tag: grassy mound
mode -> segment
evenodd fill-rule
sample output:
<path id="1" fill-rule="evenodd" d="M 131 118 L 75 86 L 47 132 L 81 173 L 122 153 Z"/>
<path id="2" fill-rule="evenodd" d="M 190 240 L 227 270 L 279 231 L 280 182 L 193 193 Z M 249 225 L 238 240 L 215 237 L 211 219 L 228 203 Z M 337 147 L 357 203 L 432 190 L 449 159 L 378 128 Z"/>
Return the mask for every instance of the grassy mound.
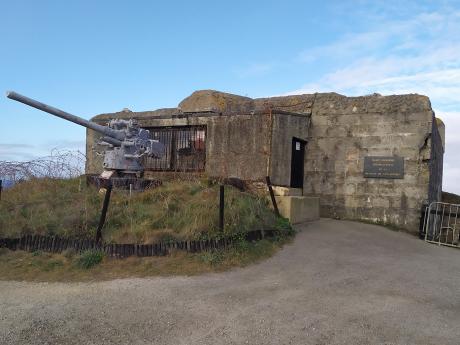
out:
<path id="1" fill-rule="evenodd" d="M 450 203 L 455 204 L 460 204 L 460 195 L 459 195 L 452 193 L 442 191 L 442 202 Z"/>
<path id="2" fill-rule="evenodd" d="M 104 241 L 120 243 L 152 243 L 159 240 L 180 239 L 194 239 L 219 233 L 218 226 L 218 186 L 205 179 L 192 181 L 170 181 L 157 188 L 134 194 L 130 197 L 128 192 L 117 190 L 113 191 L 103 235 Z M 4 191 L 0 205 L 0 237 L 17 237 L 27 234 L 55 235 L 72 238 L 94 238 L 104 195 L 92 186 L 86 186 L 83 178 L 69 180 L 47 179 L 36 179 L 20 183 Z M 225 221 L 224 234 L 231 234 L 258 229 L 272 229 L 284 224 L 271 212 L 266 198 L 240 191 L 233 187 L 226 185 L 225 198 Z"/>
<path id="3" fill-rule="evenodd" d="M 265 239 L 254 243 L 242 242 L 230 248 L 199 253 L 188 253 L 176 251 L 167 256 L 159 257 L 130 257 L 123 260 L 102 257 L 98 252 L 90 252 L 79 255 L 71 252 L 64 252 L 60 254 L 53 254 L 37 251 L 32 253 L 21 251 L 10 251 L 4 248 L 0 248 L 0 280 L 39 281 L 59 281 L 63 282 L 74 281 L 93 281 L 132 277 L 184 275 L 188 276 L 210 272 L 220 272 L 237 267 L 242 267 L 252 264 L 269 257 L 276 253 L 289 239 L 284 239 L 271 240 Z"/>

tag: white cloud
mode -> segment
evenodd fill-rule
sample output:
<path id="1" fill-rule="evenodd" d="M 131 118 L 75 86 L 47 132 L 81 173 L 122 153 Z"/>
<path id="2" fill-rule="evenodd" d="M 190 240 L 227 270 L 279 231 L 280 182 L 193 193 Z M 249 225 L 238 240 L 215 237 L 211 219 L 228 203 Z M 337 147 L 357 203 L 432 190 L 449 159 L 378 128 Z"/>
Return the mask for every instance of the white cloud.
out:
<path id="1" fill-rule="evenodd" d="M 327 45 L 314 48 L 300 54 L 298 58 L 307 64 L 319 59 L 328 60 L 335 67 L 318 79 L 286 94 L 295 94 L 333 91 L 348 95 L 362 95 L 376 92 L 384 95 L 416 93 L 429 96 L 437 115 L 446 123 L 446 152 L 444 162 L 444 190 L 460 193 L 460 182 L 458 178 L 460 171 L 460 152 L 457 148 L 460 143 L 460 136 L 456 135 L 460 127 L 460 12 L 439 12 L 415 14 L 412 18 L 397 21 L 387 20 L 377 27 L 365 32 L 344 35 L 341 40 Z"/>
<path id="2" fill-rule="evenodd" d="M 0 161 L 29 161 L 41 157 L 48 156 L 54 151 L 79 151 L 84 153 L 86 144 L 84 140 L 78 140 L 74 141 L 70 140 L 65 140 L 61 141 L 52 141 L 44 143 L 41 143 L 34 145 L 15 143 L 7 144 L 0 144 Z"/>
<path id="3" fill-rule="evenodd" d="M 403 52 L 410 53 L 412 49 L 423 50 L 429 50 L 438 46 L 443 46 L 445 41 L 460 40 L 455 35 L 460 27 L 460 12 L 442 13 L 432 12 L 434 13 L 420 13 L 412 18 L 396 21 L 385 21 L 376 27 L 364 32 L 352 33 L 347 33 L 339 40 L 326 45 L 316 47 L 312 47 L 302 52 L 298 55 L 297 60 L 308 62 L 325 58 L 332 59 L 339 61 L 345 58 L 361 56 L 381 56 L 381 49 L 386 47 L 385 56 L 390 52 Z M 455 51 L 454 47 L 446 46 L 449 50 L 457 56 L 458 52 Z M 435 51 L 433 56 L 437 56 Z M 442 41 L 437 39 L 441 37 Z M 423 60 L 418 62 L 423 63 Z"/>

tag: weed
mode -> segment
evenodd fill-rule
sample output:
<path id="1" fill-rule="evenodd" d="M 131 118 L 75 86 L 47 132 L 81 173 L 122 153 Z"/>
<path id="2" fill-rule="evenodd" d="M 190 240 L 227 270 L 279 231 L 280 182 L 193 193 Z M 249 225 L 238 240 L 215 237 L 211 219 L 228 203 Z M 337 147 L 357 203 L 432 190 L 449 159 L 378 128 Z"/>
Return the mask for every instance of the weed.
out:
<path id="1" fill-rule="evenodd" d="M 43 267 L 43 270 L 46 271 L 51 271 L 59 267 L 61 267 L 63 266 L 63 262 L 59 260 L 53 259 L 51 259 L 45 263 Z"/>
<path id="2" fill-rule="evenodd" d="M 286 228 L 271 210 L 264 196 L 260 196 L 247 192 L 243 192 L 232 186 L 225 186 L 225 218 L 224 231 L 220 233 L 218 228 L 219 202 L 219 184 L 213 180 L 196 178 L 195 180 L 175 180 L 165 181 L 162 186 L 131 195 L 124 191 L 114 189 L 103 231 L 103 241 L 115 243 L 151 243 L 155 240 L 164 237 L 168 240 L 194 240 L 201 237 L 228 236 L 257 229 Z M 22 182 L 3 192 L 0 207 L 0 237 L 20 237 L 27 234 L 53 235 L 73 239 L 89 239 L 94 238 L 103 198 L 95 187 L 81 185 L 77 178 L 68 180 L 50 179 L 36 179 Z"/>
<path id="3" fill-rule="evenodd" d="M 238 239 L 233 245 L 235 249 L 238 253 L 243 253 L 249 251 L 251 246 L 250 242 L 247 241 L 243 239 Z"/>
<path id="4" fill-rule="evenodd" d="M 104 253 L 102 251 L 98 250 L 87 250 L 82 253 L 76 260 L 76 264 L 79 268 L 88 269 L 93 267 L 101 263 L 104 257 Z"/>
<path id="5" fill-rule="evenodd" d="M 281 231 L 287 232 L 287 233 L 293 230 L 291 225 L 288 219 L 283 217 L 278 217 L 276 220 L 275 229 Z"/>
<path id="6" fill-rule="evenodd" d="M 32 253 L 21 251 L 8 251 L 0 257 L 0 280 L 53 281 L 89 281 L 131 277 L 182 275 L 192 275 L 210 272 L 218 272 L 237 267 L 242 267 L 256 262 L 271 256 L 285 243 L 266 239 L 257 242 L 235 243 L 235 245 L 226 249 L 217 250 L 201 253 L 188 253 L 181 251 L 175 251 L 170 255 L 158 257 L 131 257 L 124 259 L 102 259 L 104 254 L 100 253 L 95 255 L 99 265 L 93 265 L 91 269 L 83 269 L 76 262 L 84 263 L 82 257 L 87 256 L 86 252 L 70 261 L 60 254 L 51 254 L 45 253 L 41 256 L 32 256 Z M 93 262 L 94 254 L 91 254 L 85 263 Z"/>
<path id="7" fill-rule="evenodd" d="M 72 259 L 76 254 L 76 253 L 75 249 L 71 248 L 64 250 L 62 253 L 63 256 L 68 259 Z"/>
<path id="8" fill-rule="evenodd" d="M 199 257 L 201 261 L 212 266 L 215 266 L 221 264 L 224 259 L 224 251 L 222 250 L 212 250 L 201 253 Z"/>
<path id="9" fill-rule="evenodd" d="M 442 201 L 448 203 L 456 204 L 460 204 L 460 195 L 459 195 L 452 193 L 442 191 Z"/>
<path id="10" fill-rule="evenodd" d="M 36 250 L 32 252 L 32 256 L 37 256 L 35 257 L 39 256 L 42 256 L 43 252 L 40 250 Z"/>
<path id="11" fill-rule="evenodd" d="M 195 195 L 196 194 L 202 190 L 203 190 L 203 187 L 199 184 L 191 187 L 189 192 L 191 196 Z"/>

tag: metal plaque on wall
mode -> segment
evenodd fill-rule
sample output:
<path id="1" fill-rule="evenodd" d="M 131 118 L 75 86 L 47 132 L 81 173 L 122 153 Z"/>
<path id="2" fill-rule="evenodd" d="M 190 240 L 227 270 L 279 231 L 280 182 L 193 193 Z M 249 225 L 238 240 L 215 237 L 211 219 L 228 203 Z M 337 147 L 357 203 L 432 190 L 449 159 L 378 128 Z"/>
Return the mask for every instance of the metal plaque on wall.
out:
<path id="1" fill-rule="evenodd" d="M 368 156 L 364 158 L 364 178 L 379 178 L 396 179 L 400 179 L 404 178 L 404 158 L 396 156 Z"/>

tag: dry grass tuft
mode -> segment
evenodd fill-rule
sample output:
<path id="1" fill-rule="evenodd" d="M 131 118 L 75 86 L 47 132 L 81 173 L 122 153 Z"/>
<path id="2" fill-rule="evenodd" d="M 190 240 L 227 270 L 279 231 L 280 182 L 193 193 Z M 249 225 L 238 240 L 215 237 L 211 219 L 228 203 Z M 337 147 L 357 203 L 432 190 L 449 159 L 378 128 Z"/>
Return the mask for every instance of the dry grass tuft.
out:
<path id="1" fill-rule="evenodd" d="M 184 239 L 193 239 L 218 233 L 218 186 L 205 179 L 196 178 L 186 181 L 175 180 L 165 182 L 163 186 L 129 196 L 127 191 L 114 190 L 103 234 L 104 240 L 108 242 L 125 243 L 151 243 L 161 240 Z M 85 186 L 84 177 L 70 179 L 57 179 L 41 178 L 22 182 L 3 192 L 0 204 L 0 237 L 17 237 L 27 234 L 55 235 L 73 238 L 94 238 L 103 197 L 94 186 Z M 275 228 L 278 220 L 269 207 L 266 198 L 246 192 L 242 192 L 231 186 L 226 186 L 225 234 L 232 234 L 249 230 Z"/>
<path id="2" fill-rule="evenodd" d="M 211 272 L 221 272 L 236 267 L 242 267 L 272 256 L 286 241 L 286 239 L 273 240 L 275 241 L 265 240 L 253 243 L 242 242 L 231 248 L 195 254 L 177 251 L 166 257 L 150 257 L 144 258 L 132 257 L 124 259 L 116 259 L 104 258 L 101 263 L 86 267 L 79 265 L 82 256 L 54 254 L 39 252 L 30 253 L 22 251 L 10 251 L 0 247 L 0 280 L 43 281 L 95 281 L 134 277 L 185 275 L 194 275 Z"/>

